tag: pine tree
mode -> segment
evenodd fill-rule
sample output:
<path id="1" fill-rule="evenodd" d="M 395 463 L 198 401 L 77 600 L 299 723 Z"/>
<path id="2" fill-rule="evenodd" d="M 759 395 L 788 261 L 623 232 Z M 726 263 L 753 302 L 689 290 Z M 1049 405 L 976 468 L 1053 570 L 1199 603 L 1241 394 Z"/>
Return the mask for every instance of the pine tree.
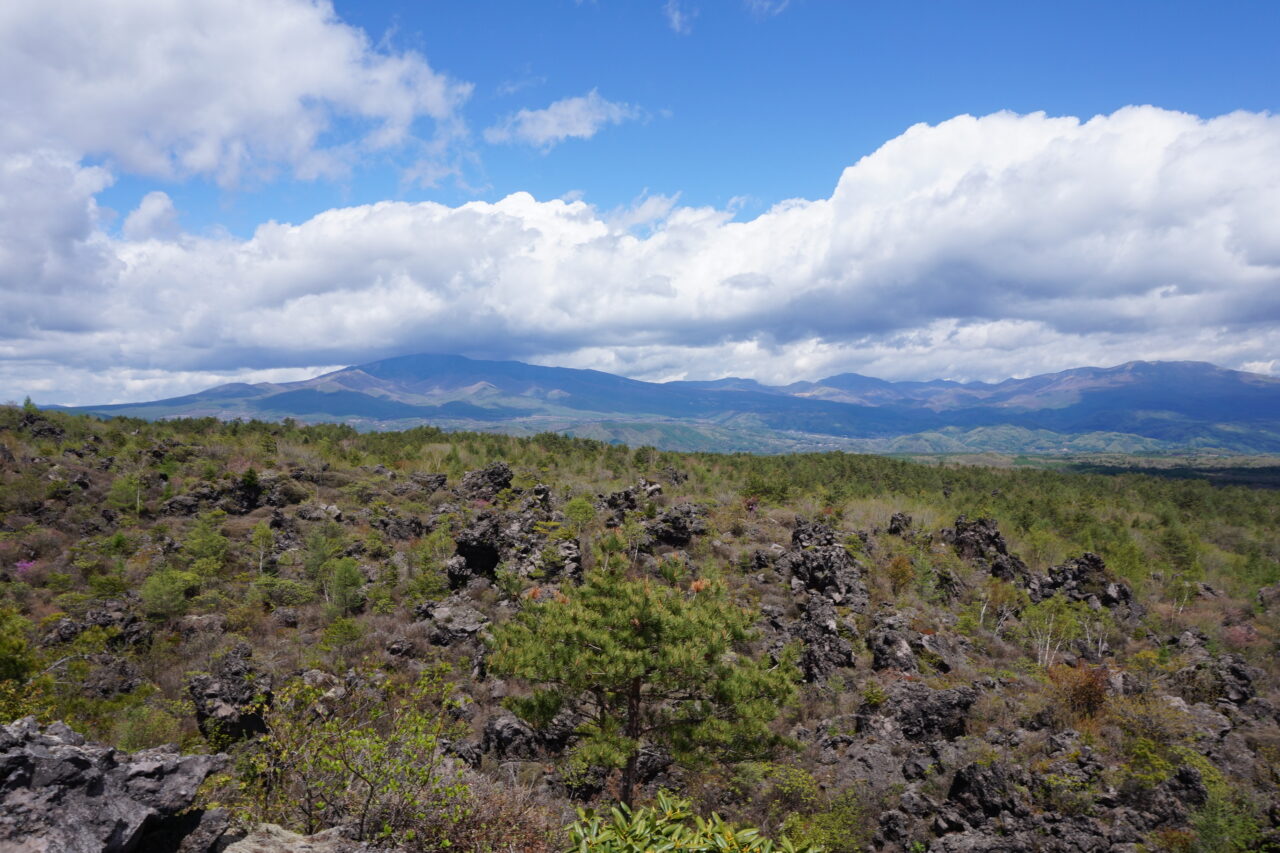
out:
<path id="1" fill-rule="evenodd" d="M 544 725 L 565 708 L 583 716 L 572 756 L 577 767 L 621 768 L 620 800 L 629 806 L 637 780 L 638 760 L 645 746 L 665 745 L 677 761 L 695 765 L 713 760 L 740 761 L 768 756 L 782 741 L 768 727 L 782 707 L 795 699 L 797 670 L 789 661 L 775 662 L 738 653 L 752 635 L 753 616 L 730 602 L 722 585 L 701 580 L 679 585 L 647 577 L 631 577 L 617 569 L 591 571 L 581 585 L 545 602 L 531 604 L 493 632 L 488 667 L 492 672 L 520 677 L 537 686 L 530 696 L 510 701 L 509 707 L 533 725 Z"/>

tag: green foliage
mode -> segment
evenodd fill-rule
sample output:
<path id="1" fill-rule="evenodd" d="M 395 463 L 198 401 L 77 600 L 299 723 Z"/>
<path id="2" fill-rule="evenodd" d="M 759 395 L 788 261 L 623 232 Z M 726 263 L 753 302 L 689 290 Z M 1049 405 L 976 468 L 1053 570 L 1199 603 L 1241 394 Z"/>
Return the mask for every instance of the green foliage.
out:
<path id="1" fill-rule="evenodd" d="M 880 707 L 888 699 L 888 695 L 884 688 L 877 682 L 873 680 L 868 680 L 863 687 L 862 698 L 864 706 L 874 709 Z"/>
<path id="2" fill-rule="evenodd" d="M 580 531 L 595 519 L 596 512 L 594 507 L 585 497 L 579 496 L 567 501 L 562 510 L 565 516 L 575 530 Z"/>
<path id="3" fill-rule="evenodd" d="M 821 807 L 795 811 L 788 815 L 782 823 L 782 831 L 798 843 L 833 853 L 855 853 L 870 849 L 871 825 L 874 820 L 874 813 L 870 814 L 863 801 L 856 791 L 843 791 Z"/>
<path id="4" fill-rule="evenodd" d="M 791 490 L 789 484 L 781 478 L 768 478 L 755 474 L 749 474 L 741 493 L 745 498 L 754 498 L 781 505 L 787 501 Z"/>
<path id="5" fill-rule="evenodd" d="M 136 473 L 130 473 L 119 476 L 112 482 L 107 495 L 107 504 L 118 510 L 139 513 L 142 507 L 143 485 L 141 477 Z"/>
<path id="6" fill-rule="evenodd" d="M 124 708 L 113 715 L 114 721 L 111 732 L 110 742 L 124 750 L 133 751 L 181 741 L 182 736 L 181 715 L 185 709 L 172 707 L 175 703 L 145 701 Z"/>
<path id="7" fill-rule="evenodd" d="M 158 620 L 195 612 L 222 612 L 230 631 L 253 639 L 261 668 L 280 671 L 325 664 L 342 669 L 370 649 L 393 675 L 421 662 L 382 656 L 379 639 L 404 626 L 408 606 L 449 595 L 444 566 L 473 511 L 446 494 L 406 496 L 370 468 L 459 474 L 502 458 L 520 473 L 516 485 L 547 482 L 557 496 L 572 495 L 560 524 L 544 518 L 532 527 L 540 569 L 553 575 L 563 538 L 581 538 L 587 565 L 631 582 L 651 502 L 617 530 L 605 531 L 589 496 L 642 477 L 663 477 L 669 501 L 704 504 L 715 532 L 689 546 L 698 571 L 670 560 L 648 582 L 655 600 L 697 598 L 690 581 L 742 565 L 730 578 L 734 602 L 759 610 L 786 597 L 785 585 L 757 586 L 751 554 L 785 538 L 792 516 L 825 514 L 841 531 L 882 528 L 892 511 L 909 512 L 921 533 L 945 527 L 961 512 L 992 514 L 1015 552 L 1036 572 L 1088 549 L 1103 555 L 1111 572 L 1129 582 L 1149 613 L 1141 629 L 1110 623 L 1108 612 L 1030 604 L 1024 592 L 962 562 L 939 538 L 877 536 L 859 559 L 873 574 L 871 594 L 902 596 L 922 619 L 973 637 L 969 656 L 978 671 L 998 673 L 1006 689 L 983 695 L 975 721 L 1006 728 L 1030 710 L 1021 693 L 1061 709 L 1055 723 L 1074 727 L 1108 766 L 1104 783 L 1132 791 L 1155 786 L 1193 759 L 1182 751 L 1196 743 L 1195 722 L 1164 698 L 1170 674 L 1190 664 L 1173 645 L 1145 640 L 1203 629 L 1210 652 L 1236 651 L 1273 678 L 1278 669 L 1272 651 L 1280 625 L 1258 601 L 1258 588 L 1280 581 L 1280 490 L 1221 486 L 1186 479 L 1204 471 L 1135 470 L 1064 474 L 1070 460 L 1022 459 L 1044 471 L 934 460 L 934 464 L 842 453 L 771 456 L 678 454 L 547 434 L 528 438 L 419 429 L 365 435 L 348 426 L 218 422 L 210 417 L 153 423 L 123 418 L 105 422 L 54 412 L 40 414 L 66 432 L 66 439 L 37 438 L 19 427 L 20 410 L 0 408 L 0 442 L 18 461 L 0 471 L 0 607 L 0 670 L 16 659 L 25 680 L 0 677 L 0 714 L 70 720 L 91 736 L 134 748 L 194 736 L 180 672 L 219 642 L 217 636 L 156 625 L 151 646 L 120 644 L 97 628 L 68 644 L 34 646 L 35 629 L 13 619 L 86 618 L 87 612 L 137 586 L 146 612 Z M 760 645 L 676 637 L 654 630 L 660 647 L 683 645 L 700 694 L 690 695 L 680 727 L 627 736 L 629 684 L 603 679 L 600 704 L 610 713 L 593 715 L 592 684 L 532 679 L 537 690 L 511 703 L 532 723 L 568 708 L 589 712 L 558 775 L 626 767 L 633 742 L 660 742 L 690 766 L 767 754 L 767 739 L 737 738 L 742 720 L 719 721 L 717 703 L 734 693 L 703 670 L 747 661 Z M 822 787 L 800 764 L 733 790 L 749 824 L 838 850 L 857 849 L 883 804 Z M 147 509 L 204 476 L 221 487 L 253 491 L 263 479 L 238 473 L 247 467 L 291 473 L 273 485 L 290 502 L 338 503 L 349 523 L 314 522 L 287 509 L 284 529 L 250 518 L 159 519 Z M 1250 849 L 1258 815 L 1245 794 L 1259 789 L 1257 780 L 1213 778 L 1202 769 L 1211 798 L 1186 827 L 1166 828 L 1158 840 L 1183 850 Z M 1071 642 L 1111 648 L 1110 669 L 1127 669 L 1125 694 L 1103 695 L 1095 673 L 1052 666 L 1031 673 L 1000 637 L 1053 664 Z M 831 679 L 827 691 L 815 686 L 794 724 L 847 714 L 853 705 L 886 701 L 867 680 Z M 104 653 L 126 659 L 154 682 L 126 696 L 103 698 L 85 693 L 96 663 L 77 656 Z M 1070 813 L 1091 807 L 1097 791 L 1045 772 L 1037 789 L 1042 805 Z M 616 633 L 605 675 L 646 661 L 637 626 L 594 617 L 597 631 Z M 415 541 L 392 541 L 369 523 L 393 514 L 434 520 L 430 532 Z M 473 604 L 499 624 L 510 612 L 542 606 L 476 591 Z M 569 650 L 554 663 L 567 669 L 600 662 L 564 627 L 550 632 Z M 666 724 L 677 711 L 657 686 L 641 690 L 642 719 Z M 1214 479 L 1275 484 L 1280 466 L 1209 471 Z M 1260 762 L 1277 763 L 1274 734 L 1250 731 Z M 300 631 L 269 621 L 271 607 L 300 607 Z M 556 578 L 566 602 L 549 602 L 570 611 L 582 598 L 572 579 Z M 1212 693 L 1182 678 L 1177 687 L 1184 699 L 1215 698 Z M 968 669 L 925 678 L 932 687 L 971 677 Z M 352 554 L 376 574 L 372 585 L 354 577 Z M 515 594 L 539 577 L 537 568 L 525 579 L 503 577 Z M 1200 579 L 1227 594 L 1219 599 L 1198 596 Z M 718 769 L 690 777 L 691 784 L 728 777 Z M 352 503 L 370 497 L 369 517 Z M 90 488 L 73 483 L 83 471 Z"/>
<path id="8" fill-rule="evenodd" d="M 1082 636 L 1084 631 L 1083 622 L 1089 615 L 1088 607 L 1084 603 L 1068 601 L 1064 596 L 1053 596 L 1026 608 L 1020 613 L 1018 633 L 1032 646 L 1038 665 L 1045 668 L 1052 666 L 1063 645 Z"/>
<path id="9" fill-rule="evenodd" d="M 348 616 L 360 610 L 366 601 L 362 589 L 366 581 L 354 558 L 347 557 L 329 561 L 324 587 L 326 598 L 337 613 L 343 616 Z"/>
<path id="10" fill-rule="evenodd" d="M 266 569 L 267 561 L 275 546 L 275 536 L 267 521 L 261 521 L 253 528 L 250 539 L 250 544 L 257 566 L 258 573 L 262 573 Z"/>
<path id="11" fill-rule="evenodd" d="M 150 575 L 143 583 L 140 592 L 144 608 L 148 615 L 160 619 L 170 619 L 185 614 L 190 600 L 199 590 L 202 582 L 200 576 L 194 572 L 171 569 L 162 569 Z"/>
<path id="12" fill-rule="evenodd" d="M 447 845 L 452 827 L 469 815 L 471 797 L 459 770 L 443 754 L 444 745 L 458 734 L 449 710 L 454 704 L 451 686 L 441 668 L 426 669 L 413 685 L 375 687 L 368 672 L 335 697 L 326 688 L 296 679 L 285 686 L 264 713 L 267 733 L 255 741 L 241 768 L 240 784 L 228 794 L 233 810 L 253 822 L 274 822 L 307 835 L 338 824 L 352 827 L 358 840 L 373 840 L 411 850 L 435 850 Z"/>
<path id="13" fill-rule="evenodd" d="M 330 520 L 312 530 L 306 535 L 303 556 L 303 568 L 307 578 L 318 584 L 322 584 L 333 568 L 332 564 L 341 554 L 345 546 L 345 539 L 341 527 Z"/>
<path id="14" fill-rule="evenodd" d="M 35 668 L 35 658 L 28 641 L 30 623 L 15 610 L 9 607 L 0 607 L 0 681 L 25 682 Z"/>
<path id="15" fill-rule="evenodd" d="M 1195 853 L 1250 853 L 1259 849 L 1258 843 L 1262 838 L 1265 830 L 1256 805 L 1241 791 L 1232 789 L 1224 784 L 1210 784 L 1208 801 L 1192 816 L 1191 824 L 1197 834 L 1192 848 Z"/>
<path id="16" fill-rule="evenodd" d="M 269 603 L 276 607 L 288 606 L 293 607 L 307 604 L 315 600 L 316 596 L 314 591 L 309 585 L 290 579 L 268 576 L 261 577 L 255 581 L 255 586 Z"/>
<path id="17" fill-rule="evenodd" d="M 361 623 L 350 618 L 340 617 L 332 621 L 324 630 L 321 642 L 321 648 L 326 651 L 332 651 L 343 654 L 362 640 L 365 632 Z"/>
<path id="18" fill-rule="evenodd" d="M 579 810 L 579 820 L 570 827 L 570 844 L 565 853 L 649 853 L 653 851 L 684 851 L 688 853 L 822 853 L 823 848 L 815 845 L 795 844 L 785 838 L 775 842 L 761 836 L 758 829 L 737 829 L 715 813 L 705 819 L 694 814 L 688 802 L 661 791 L 654 806 L 631 808 L 625 805 L 616 806 L 607 814 L 589 810 Z"/>
<path id="19" fill-rule="evenodd" d="M 224 568 L 229 548 L 229 541 L 221 529 L 227 514 L 219 509 L 201 514 L 187 535 L 182 547 L 184 555 L 188 558 L 192 571 L 203 577 L 215 576 Z"/>
<path id="20" fill-rule="evenodd" d="M 696 580 L 685 590 L 651 578 L 630 578 L 618 571 L 589 572 L 582 585 L 549 602 L 528 605 L 508 622 L 493 630 L 488 666 L 492 672 L 517 676 L 537 686 L 532 697 L 511 700 L 511 708 L 534 725 L 543 724 L 561 707 L 574 707 L 587 716 L 572 754 L 579 765 L 622 768 L 621 799 L 631 802 L 638 756 L 646 742 L 665 743 L 679 762 L 698 764 L 713 760 L 744 760 L 766 756 L 781 742 L 768 725 L 796 695 L 794 665 L 736 655 L 736 647 L 750 639 L 754 616 L 730 603 L 723 586 Z"/>

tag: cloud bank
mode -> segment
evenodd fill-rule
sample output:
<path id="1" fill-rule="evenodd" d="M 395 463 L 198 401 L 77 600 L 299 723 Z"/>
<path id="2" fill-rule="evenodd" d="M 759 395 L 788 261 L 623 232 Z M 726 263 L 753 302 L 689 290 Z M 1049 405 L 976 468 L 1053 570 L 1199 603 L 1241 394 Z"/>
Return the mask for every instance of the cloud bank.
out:
<path id="1" fill-rule="evenodd" d="M 165 178 L 208 175 L 225 187 L 285 170 L 301 179 L 344 174 L 357 156 L 416 143 L 422 158 L 441 158 L 443 143 L 460 133 L 458 109 L 471 93 L 471 86 L 433 70 L 418 53 L 375 50 L 363 32 L 338 20 L 330 3 L 295 0 L 53 0 L 47 3 L 5 3 L 0 10 L 0 80 L 17 81 L 0 85 L 0 150 L 35 151 L 55 142 L 62 151 L 103 158 L 129 172 Z M 424 119 L 434 125 L 429 139 L 418 139 L 416 124 Z"/>
<path id="2" fill-rule="evenodd" d="M 59 152 L 8 156 L 0 165 L 0 387 L 48 401 L 99 402 L 184 392 L 251 371 L 296 370 L 426 350 L 605 369 L 643 378 L 703 378 L 734 374 L 781 382 L 851 370 L 892 378 L 994 378 L 1134 359 L 1205 359 L 1229 366 L 1272 366 L 1280 345 L 1280 117 L 1241 112 L 1208 119 L 1147 106 L 1088 119 L 1004 113 L 916 125 L 844 170 L 829 198 L 787 201 L 748 222 L 734 221 L 732 212 L 642 197 L 635 211 L 601 211 L 582 201 L 537 200 L 526 194 L 456 206 L 391 202 L 329 210 L 298 224 L 265 223 L 247 240 L 176 233 L 166 197 L 145 199 L 120 240 L 104 236 L 92 197 L 110 177 Z"/>

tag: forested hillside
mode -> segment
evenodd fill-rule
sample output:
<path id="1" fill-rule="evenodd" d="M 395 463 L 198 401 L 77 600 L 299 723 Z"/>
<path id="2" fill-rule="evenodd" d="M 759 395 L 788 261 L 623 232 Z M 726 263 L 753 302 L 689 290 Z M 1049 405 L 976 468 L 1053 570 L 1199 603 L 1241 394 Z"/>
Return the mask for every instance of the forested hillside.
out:
<path id="1" fill-rule="evenodd" d="M 0 845 L 37 832 L 95 831 L 106 810 L 72 821 L 67 811 L 101 788 L 150 810 L 110 812 L 123 849 L 204 851 L 273 823 L 276 840 L 344 827 L 316 849 L 633 850 L 684 837 L 685 849 L 862 851 L 1280 851 L 1280 492 L 1134 474 L 1079 474 L 910 462 L 844 453 L 768 456 L 669 453 L 546 434 L 525 438 L 432 429 L 362 434 L 347 426 L 257 422 L 102 420 L 26 407 L 0 408 L 0 719 L 0 748 L 8 767 L 46 767 L 49 758 L 114 746 L 64 772 L 28 775 L 0 790 Z M 186 798 L 155 794 L 177 778 L 192 783 Z M 83 781 L 91 764 L 106 782 Z"/>

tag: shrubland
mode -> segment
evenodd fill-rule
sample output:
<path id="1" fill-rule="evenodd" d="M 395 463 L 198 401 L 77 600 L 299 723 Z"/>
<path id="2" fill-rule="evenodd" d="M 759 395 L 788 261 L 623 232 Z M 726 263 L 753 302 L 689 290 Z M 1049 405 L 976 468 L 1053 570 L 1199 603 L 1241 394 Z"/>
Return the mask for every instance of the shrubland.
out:
<path id="1" fill-rule="evenodd" d="M 5 406 L 0 419 L 0 717 L 63 721 L 89 738 L 132 751 L 172 742 L 188 752 L 227 752 L 229 765 L 205 784 L 204 805 L 225 807 L 240 827 L 268 821 L 305 834 L 337 826 L 373 845 L 419 850 L 640 850 L 671 841 L 686 850 L 1275 850 L 1280 786 L 1280 492 L 1126 472 L 1087 474 L 918 462 L 839 453 L 769 456 L 670 453 L 547 434 L 522 438 L 421 428 L 384 434 L 294 423 L 106 420 Z"/>

